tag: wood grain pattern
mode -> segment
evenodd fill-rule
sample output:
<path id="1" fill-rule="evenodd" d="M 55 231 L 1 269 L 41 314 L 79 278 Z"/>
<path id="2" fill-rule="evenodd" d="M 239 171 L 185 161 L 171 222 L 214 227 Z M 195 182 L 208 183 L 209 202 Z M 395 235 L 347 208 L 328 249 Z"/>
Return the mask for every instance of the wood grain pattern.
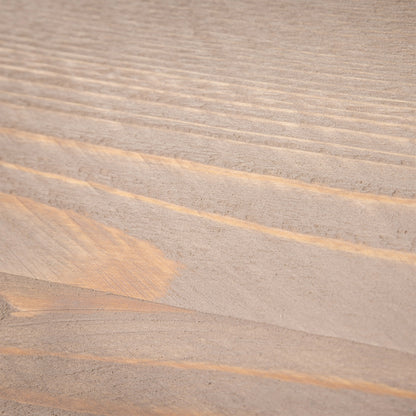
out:
<path id="1" fill-rule="evenodd" d="M 1 246 L 2 260 L 6 272 L 54 282 L 59 282 L 141 299 L 150 300 L 163 296 L 178 267 L 175 263 L 163 257 L 162 253 L 151 245 L 128 236 L 118 230 L 106 227 L 77 214 L 60 210 L 40 204 L 32 200 L 1 194 L 2 207 L 2 231 L 7 235 L 13 235 Z"/>
<path id="2" fill-rule="evenodd" d="M 412 415 L 416 408 L 416 57 L 416 9 L 410 1 L 355 2 L 270 0 L 200 1 L 40 1 L 0 2 L 0 415 L 255 415 Z"/>

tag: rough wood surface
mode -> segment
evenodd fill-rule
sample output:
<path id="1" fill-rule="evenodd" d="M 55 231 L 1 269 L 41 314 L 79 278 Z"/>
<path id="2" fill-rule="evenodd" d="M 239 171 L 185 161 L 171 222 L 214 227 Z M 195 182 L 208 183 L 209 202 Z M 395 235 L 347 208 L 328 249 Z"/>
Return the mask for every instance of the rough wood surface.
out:
<path id="1" fill-rule="evenodd" d="M 26 0 L 0 3 L 0 415 L 375 415 L 413 415 L 416 408 L 416 7 L 413 1 L 248 1 L 78 1 Z"/>

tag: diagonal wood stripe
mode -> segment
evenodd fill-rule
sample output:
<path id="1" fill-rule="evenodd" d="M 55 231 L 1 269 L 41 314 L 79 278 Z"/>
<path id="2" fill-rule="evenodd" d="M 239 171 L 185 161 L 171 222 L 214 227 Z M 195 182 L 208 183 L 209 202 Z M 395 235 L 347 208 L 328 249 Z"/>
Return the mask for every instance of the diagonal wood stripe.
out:
<path id="1" fill-rule="evenodd" d="M 381 138 L 395 142 L 414 142 L 414 140 L 404 137 L 396 135 L 376 133 L 345 128 L 331 126 L 318 125 L 311 123 L 302 122 L 302 126 L 319 131 L 328 131 L 331 133 L 335 131 L 345 132 L 359 136 L 370 137 L 377 139 Z M 90 82 L 96 84 L 115 87 L 121 87 L 141 91 L 145 88 L 131 84 L 131 80 L 127 78 L 125 82 L 114 81 L 101 79 L 99 80 L 84 76 L 79 76 L 71 75 L 69 78 L 73 80 Z M 247 115 L 242 115 L 236 114 L 232 117 L 239 119 L 277 125 L 289 128 L 295 128 L 299 127 L 299 123 L 280 120 L 266 119 L 259 117 Z M 34 74 L 50 76 L 51 75 L 58 75 L 62 77 L 68 77 L 60 72 L 41 69 L 25 68 L 25 72 L 30 72 Z M 3 63 L 1 66 L 8 69 L 22 71 L 22 67 Z M 251 131 L 240 130 L 227 127 L 220 127 L 224 130 L 244 133 L 250 133 Z M 193 122 L 188 121 L 187 124 L 198 126 L 213 127 L 203 123 Z M 147 117 L 163 119 L 173 121 L 180 121 L 179 119 L 153 116 L 145 116 Z M 22 94 L 1 90 L 1 92 L 16 95 L 20 95 L 24 96 L 26 94 Z M 222 116 L 225 113 L 217 112 L 210 113 Z M 51 98 L 41 97 L 46 100 L 59 101 Z M 128 114 L 130 112 L 117 110 L 117 112 Z M 81 106 L 85 105 L 74 102 L 73 103 Z M 117 79 L 123 79 L 122 76 Z M 195 97 L 190 94 L 189 97 Z M 216 98 L 215 101 L 221 101 Z M 92 108 L 92 106 L 87 106 Z"/>
<path id="2" fill-rule="evenodd" d="M 13 237 L 4 242 L 0 240 L 0 251 L 9 259 L 7 263 L 1 265 L 2 270 L 15 274 L 24 273 L 39 279 L 93 289 L 140 299 L 153 300 L 163 296 L 169 287 L 170 283 L 177 273 L 179 265 L 166 257 L 159 249 L 146 241 L 136 239 L 118 229 L 105 226 L 82 215 L 48 206 L 27 198 L 0 193 L 0 205 L 2 232 L 6 234 L 11 233 Z M 34 243 L 34 235 L 39 236 Z"/>
<path id="3" fill-rule="evenodd" d="M 416 206 L 416 200 L 407 198 L 393 197 L 382 195 L 352 191 L 316 184 L 312 184 L 305 182 L 271 175 L 248 172 L 199 163 L 188 160 L 168 157 L 139 152 L 128 151 L 112 147 L 81 142 L 73 140 L 43 135 L 15 129 L 0 127 L 0 133 L 10 134 L 30 140 L 46 143 L 56 143 L 64 147 L 73 148 L 81 148 L 95 151 L 100 153 L 117 155 L 135 159 L 142 161 L 177 167 L 195 172 L 220 176 L 224 176 L 247 180 L 252 180 L 264 182 L 269 182 L 276 185 L 285 186 L 302 189 L 307 191 L 326 194 L 348 199 L 356 199 L 364 201 L 403 205 L 408 206 Z M 405 166 L 406 169 L 410 167 Z"/>
<path id="4" fill-rule="evenodd" d="M 335 376 L 309 374 L 295 371 L 283 370 L 267 370 L 220 364 L 205 362 L 183 361 L 173 361 L 169 360 L 165 361 L 151 359 L 115 356 L 99 356 L 91 354 L 79 353 L 52 352 L 34 349 L 14 347 L 12 346 L 2 346 L 0 349 L 0 355 L 54 358 L 87 361 L 91 361 L 142 366 L 165 367 L 173 368 L 181 370 L 198 371 L 208 371 L 229 373 L 247 377 L 254 377 L 265 378 L 283 382 L 305 384 L 330 389 L 353 390 L 376 395 L 383 395 L 416 400 L 416 392 L 397 388 L 384 384 L 360 380 L 347 379 Z"/>
<path id="5" fill-rule="evenodd" d="M 19 165 L 6 162 L 0 161 L 0 165 L 7 169 L 17 170 L 22 172 L 68 183 L 73 185 L 94 188 L 102 191 L 108 193 L 126 198 L 135 199 L 145 203 L 155 205 L 179 213 L 205 219 L 226 225 L 252 231 L 264 233 L 275 237 L 293 241 L 303 244 L 308 244 L 331 250 L 343 252 L 391 261 L 406 263 L 415 266 L 416 264 L 416 254 L 408 252 L 394 250 L 375 248 L 365 245 L 352 243 L 342 240 L 330 238 L 326 238 L 289 231 L 283 229 L 265 226 L 260 224 L 217 214 L 197 210 L 142 195 L 136 194 L 95 182 L 88 181 L 88 182 L 65 176 L 47 172 L 40 171 Z"/>

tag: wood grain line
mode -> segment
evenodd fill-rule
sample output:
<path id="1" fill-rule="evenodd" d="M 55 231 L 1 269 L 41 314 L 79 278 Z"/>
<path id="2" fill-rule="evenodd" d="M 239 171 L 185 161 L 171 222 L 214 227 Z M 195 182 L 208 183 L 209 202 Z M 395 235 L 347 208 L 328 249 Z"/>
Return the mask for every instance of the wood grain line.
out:
<path id="1" fill-rule="evenodd" d="M 155 48 L 165 53 L 165 55 L 172 56 L 172 54 L 166 53 L 171 51 L 171 47 L 166 52 L 166 47 L 163 49 L 163 43 L 159 44 L 154 42 L 154 38 L 149 38 L 144 35 L 144 38 L 148 39 L 145 45 L 140 45 L 140 49 L 146 49 L 153 53 Z M 396 102 L 409 103 L 414 103 L 412 101 L 381 97 L 371 97 L 374 99 L 384 100 Z M 210 63 L 213 61 L 224 62 L 224 59 L 213 57 L 205 57 L 199 54 L 198 61 L 206 59 Z M 177 69 L 178 72 L 193 73 L 199 74 L 205 76 L 211 76 L 214 74 L 203 73 L 196 71 L 192 71 L 184 69 Z M 256 67 L 256 63 L 247 61 L 247 58 L 250 58 L 250 55 L 240 55 L 236 54 L 235 57 L 240 57 L 241 59 L 245 59 L 248 64 Z M 253 82 L 253 80 L 241 77 L 231 76 L 227 76 L 227 78 L 237 80 L 249 82 Z M 89 48 L 84 45 L 77 45 L 77 49 L 83 49 L 92 52 L 97 52 L 97 49 Z M 372 78 L 358 78 L 366 81 L 367 82 L 377 82 L 375 81 L 392 82 L 385 80 L 379 80 Z M 143 56 L 143 54 L 140 58 L 152 59 L 163 63 L 167 61 L 153 57 Z M 256 81 L 256 83 L 280 85 L 279 84 L 268 81 Z M 294 69 L 295 72 L 310 73 L 314 72 L 300 69 Z M 287 80 L 294 80 L 299 81 L 298 79 L 289 77 L 278 77 Z M 281 71 L 281 68 L 271 67 L 266 67 L 266 69 L 279 70 Z M 319 81 L 314 81 L 308 80 L 307 82 L 315 83 L 319 85 Z M 362 98 L 367 98 L 369 97 L 357 94 L 353 94 Z M 122 54 L 128 57 L 137 58 L 137 56 Z M 352 77 L 346 78 L 344 75 L 343 79 L 358 79 Z M 410 83 L 400 83 L 404 85 L 413 85 Z M 335 76 L 334 74 L 329 72 L 330 75 Z M 371 91 L 377 92 L 377 90 L 368 90 Z M 162 68 L 168 68 L 166 65 Z M 262 64 L 261 68 L 265 68 Z M 205 66 L 202 63 L 201 67 Z M 320 91 L 320 88 L 315 90 Z"/>
<path id="2" fill-rule="evenodd" d="M 70 78 L 79 81 L 86 81 L 97 84 L 124 88 L 141 91 L 145 88 L 130 84 L 134 80 L 131 78 L 120 76 L 120 75 L 116 78 L 126 80 L 126 82 L 120 82 L 100 80 L 71 74 Z M 66 78 L 66 75 L 56 71 L 41 70 L 8 64 L 3 63 L 2 66 L 13 70 L 20 70 L 25 69 L 26 71 L 43 75 L 58 75 Z M 246 89 L 250 89 L 260 91 L 264 93 L 269 93 L 272 91 L 287 95 L 291 95 L 305 97 L 323 98 L 309 94 L 284 91 L 274 89 L 257 87 L 257 88 L 247 85 L 241 85 Z M 348 129 L 338 128 L 334 127 L 329 127 L 327 128 L 343 131 L 351 131 Z M 383 137 L 398 138 L 401 136 L 385 135 L 381 134 L 379 135 Z M 362 104 L 362 102 L 355 102 L 351 100 L 343 99 L 349 103 Z M 189 99 L 190 98 L 200 97 L 200 95 L 194 95 L 188 94 Z M 221 102 L 222 99 L 216 98 L 211 100 L 214 102 Z M 273 121 L 278 124 L 280 123 L 284 124 L 284 122 L 280 122 L 276 120 L 268 120 L 269 122 Z M 390 108 L 390 106 L 383 104 L 376 104 L 379 106 L 385 106 Z M 188 96 L 178 92 L 177 95 L 182 96 Z M 158 76 L 163 76 L 163 73 L 157 72 Z M 313 126 L 313 124 L 304 123 L 302 124 Z M 324 128 L 326 126 L 315 126 Z M 336 98 L 337 101 L 342 99 Z M 412 107 L 408 109 L 414 110 Z"/>
<path id="3" fill-rule="evenodd" d="M 361 70 L 355 70 L 364 73 L 374 73 L 369 71 L 363 71 L 363 69 L 368 69 L 368 65 L 355 60 L 351 60 L 351 53 L 346 56 L 340 55 L 341 50 L 336 53 L 321 52 L 321 51 L 314 49 L 312 52 L 311 50 L 299 49 L 299 43 L 296 46 L 296 52 L 314 57 L 320 56 L 321 57 L 325 57 L 341 59 L 345 64 L 350 66 L 355 65 L 362 68 Z M 190 49 L 197 52 L 199 44 L 191 38 L 184 39 L 183 37 L 180 38 L 181 44 L 189 44 Z M 293 46 L 286 46 L 274 44 L 273 52 L 279 51 L 293 52 Z M 67 12 L 61 15 L 69 21 L 80 23 L 79 16 L 71 15 Z M 245 52 L 250 51 L 250 48 L 246 48 L 238 47 L 235 43 L 233 46 L 233 51 L 241 50 Z M 154 37 L 146 36 L 147 32 L 145 30 L 141 37 L 143 36 L 143 40 L 150 41 L 154 41 Z M 151 23 L 144 24 L 144 22 L 141 22 L 140 28 L 147 29 L 151 29 Z M 102 33 L 107 33 L 112 35 L 119 35 L 119 33 L 114 31 L 104 30 L 100 29 Z M 216 46 L 215 43 L 208 39 L 204 39 L 204 44 L 209 45 Z M 374 61 L 374 54 L 372 57 L 370 51 L 366 51 L 366 58 Z M 14 38 L 23 38 L 28 39 L 28 37 L 20 34 L 19 35 L 13 34 Z M 97 21 L 92 14 L 89 18 L 89 23 Z M 177 33 L 173 32 L 168 35 L 172 38 L 177 38 Z M 372 65 L 371 69 L 372 71 L 377 69 L 383 73 L 383 68 L 373 67 Z M 131 56 L 137 59 L 137 56 L 129 54 L 125 56 Z M 376 62 L 378 63 L 379 56 L 377 54 Z M 46 18 L 46 14 L 41 15 Z M 399 24 L 404 24 L 401 20 Z M 331 68 L 335 65 L 329 65 Z M 177 45 L 169 43 L 169 45 Z M 244 57 L 248 55 L 240 55 Z M 385 34 L 384 30 L 382 33 Z"/>
<path id="4" fill-rule="evenodd" d="M 129 151 L 107 146 L 92 144 L 69 139 L 59 138 L 55 136 L 49 136 L 11 128 L 0 127 L 0 134 L 8 134 L 30 140 L 48 144 L 58 144 L 63 147 L 84 149 L 99 153 L 116 155 L 145 162 L 153 163 L 185 169 L 193 172 L 234 178 L 252 181 L 268 182 L 280 186 L 284 186 L 301 189 L 310 192 L 326 194 L 342 198 L 355 200 L 372 201 L 380 203 L 404 205 L 407 206 L 416 206 L 416 199 L 403 198 L 352 191 L 299 181 L 276 176 L 243 171 L 209 165 L 188 160 L 156 155 L 140 152 Z M 412 167 L 404 166 L 402 167 L 413 169 Z"/>
<path id="5" fill-rule="evenodd" d="M 91 53 L 87 55 L 79 53 L 79 47 L 86 49 L 84 44 L 82 47 L 79 44 L 76 49 L 77 53 L 71 51 L 71 52 L 53 49 L 52 50 L 57 53 L 64 55 L 82 57 L 88 57 L 88 62 L 92 62 L 96 64 L 103 64 L 103 62 L 92 61 Z M 45 49 L 43 45 L 37 44 L 34 46 L 30 44 L 26 44 L 25 47 L 30 47 L 36 50 L 42 49 L 48 52 L 48 56 L 50 56 L 51 48 Z M 176 68 L 174 69 L 167 67 L 154 67 L 166 70 L 189 73 L 193 71 L 181 70 Z M 384 117 L 390 117 L 399 119 L 403 119 L 403 117 L 397 114 L 388 116 L 384 114 L 378 114 L 379 116 Z M 122 62 L 132 64 L 139 64 L 139 62 L 126 60 L 125 61 L 118 59 L 117 62 Z M 110 62 L 106 58 L 94 56 L 95 60 L 100 59 L 106 63 Z M 359 112 L 363 114 L 374 114 L 374 112 L 369 113 L 364 111 L 360 108 Z M 148 57 L 141 57 L 141 59 L 145 59 Z M 336 100 L 336 98 L 331 98 L 331 100 Z M 334 108 L 326 106 L 324 108 Z M 200 79 L 205 81 L 205 78 L 201 78 Z M 143 65 L 141 61 L 139 65 Z M 152 66 L 149 64 L 144 64 L 145 65 Z M 328 100 L 329 96 L 325 98 Z M 134 69 L 133 67 L 129 69 Z M 213 74 L 208 74 L 211 76 Z M 313 106 L 316 107 L 316 104 Z M 124 69 L 127 67 L 123 67 Z M 160 74 L 160 72 L 157 73 Z"/>
<path id="6" fill-rule="evenodd" d="M 320 74 L 324 74 L 326 78 L 334 78 L 347 79 L 366 82 L 384 84 L 389 84 L 394 80 L 388 79 L 383 79 L 377 78 L 347 75 L 343 74 L 326 71 L 320 71 Z M 156 43 L 153 38 L 144 37 L 147 43 L 138 45 L 138 50 L 147 50 L 153 52 L 156 48 L 162 51 L 166 51 L 166 45 L 162 43 Z M 22 46 L 35 48 L 39 48 L 43 45 L 36 44 L 33 47 L 33 39 L 26 38 L 22 35 L 18 36 L 4 33 L 2 36 L 8 36 L 13 38 L 13 47 L 17 44 L 16 39 L 19 39 L 20 43 L 19 46 Z M 198 50 L 195 50 L 194 57 L 198 59 L 198 61 L 209 61 L 208 64 L 216 61 L 220 63 L 227 62 L 226 59 L 216 56 L 197 55 Z M 250 66 L 258 68 L 283 71 L 281 67 L 272 66 L 262 63 L 261 65 L 254 62 L 247 61 L 246 64 Z M 289 72 L 299 72 L 303 74 L 308 74 L 317 75 L 316 72 L 305 69 L 295 68 L 292 66 Z M 183 49 L 170 44 L 169 52 L 176 49 L 178 53 L 183 55 Z M 412 83 L 395 79 L 394 81 L 401 85 L 405 85 L 412 86 Z M 234 57 L 242 59 L 247 59 L 250 55 L 235 54 Z M 82 45 L 82 49 L 92 51 L 95 49 L 88 48 L 84 45 Z M 141 56 L 140 59 L 156 59 L 145 56 Z M 356 73 L 367 74 L 368 72 L 357 70 Z M 48 46 L 48 52 L 56 50 Z M 303 64 L 305 64 L 305 61 L 294 61 Z M 137 61 L 126 61 L 131 63 Z M 32 41 L 32 45 L 27 41 Z M 4 41 L 4 37 L 0 39 Z M 293 56 L 292 59 L 291 63 L 293 63 Z"/>
<path id="7" fill-rule="evenodd" d="M 196 98 L 200 101 L 229 104 L 234 106 L 255 109 L 259 109 L 289 114 L 296 115 L 306 115 L 328 119 L 353 121 L 371 125 L 381 126 L 400 127 L 416 130 L 416 126 L 412 124 L 406 124 L 400 121 L 395 123 L 371 119 L 324 113 L 319 113 L 303 110 L 292 110 L 294 109 L 261 104 L 252 102 L 246 102 L 235 100 L 230 100 L 217 97 L 215 98 L 204 96 L 200 94 L 192 94 L 166 89 L 160 89 L 141 86 L 135 86 L 135 89 L 172 96 L 187 98 Z M 145 102 L 154 105 L 184 109 L 188 111 L 222 116 L 226 115 L 230 117 L 241 118 L 256 121 L 263 121 L 275 124 L 281 124 L 286 122 L 274 120 L 266 117 L 261 117 L 254 115 L 245 115 L 234 112 L 224 111 L 220 112 L 183 105 L 169 103 L 146 99 L 147 100 L 128 97 L 129 102 Z M 112 69 L 119 69 L 128 72 L 135 72 L 143 74 L 148 74 L 166 77 L 167 75 L 159 72 L 142 70 L 131 69 L 120 67 L 101 64 L 99 65 Z M 33 83 L 54 87 L 56 85 L 40 81 L 25 80 L 16 78 L 10 78 L 20 82 Z M 128 98 L 122 95 L 95 93 L 99 95 L 126 99 Z M 72 79 L 74 75 L 68 75 L 64 73 L 56 72 L 57 77 Z M 80 90 L 61 86 L 64 89 L 85 93 L 91 93 L 91 91 Z M 27 67 L 20 67 L 18 71 L 25 72 L 31 72 L 31 69 Z M 119 76 L 118 79 L 129 80 L 133 81 L 136 79 L 123 76 Z M 312 126 L 330 128 L 335 128 L 319 124 L 309 124 Z M 58 66 L 42 63 L 42 67 L 48 67 L 55 68 Z M 366 133 L 366 131 L 356 129 L 348 129 L 348 130 L 361 133 Z M 2 61 L 0 66 L 5 66 L 10 65 L 10 62 Z M 95 83 L 96 79 L 88 78 L 90 83 Z M 77 60 L 71 59 L 70 61 L 76 62 Z M 307 124 L 302 120 L 302 125 Z M 194 86 L 191 90 L 197 90 Z M 187 77 L 180 77 L 185 80 Z M 0 49 L 8 49 L 6 48 L 0 47 Z M 84 63 L 87 61 L 78 61 Z M 173 75 L 171 78 L 176 79 Z M 65 58 L 57 58 L 63 60 Z"/>
<path id="8" fill-rule="evenodd" d="M 164 296 L 171 282 L 175 277 L 181 266 L 168 258 L 155 246 L 148 242 L 134 238 L 118 229 L 106 226 L 87 217 L 73 212 L 60 209 L 25 198 L 0 192 L 0 201 L 1 223 L 3 232 L 11 235 L 7 242 L 0 241 L 0 250 L 9 261 L 1 265 L 1 270 L 17 274 L 23 274 L 22 264 L 29 273 L 29 276 L 43 280 L 63 283 L 146 300 L 153 300 Z M 17 254 L 17 262 L 10 259 L 10 253 Z"/>
<path id="9" fill-rule="evenodd" d="M 288 370 L 267 370 L 252 368 L 248 368 L 223 364 L 204 362 L 159 360 L 140 358 L 133 358 L 117 356 L 98 356 L 93 354 L 45 351 L 28 348 L 22 348 L 11 346 L 0 346 L 0 355 L 17 356 L 40 357 L 50 358 L 50 357 L 63 359 L 112 363 L 140 366 L 167 367 L 181 370 L 198 371 L 207 371 L 227 373 L 248 377 L 254 377 L 270 379 L 282 382 L 303 384 L 310 385 L 322 388 L 340 390 L 353 390 L 375 395 L 384 395 L 408 399 L 416 400 L 416 392 L 397 388 L 384 384 L 360 380 L 345 379 L 337 376 L 318 375 L 299 372 Z"/>
<path id="10" fill-rule="evenodd" d="M 412 139 L 407 137 L 365 132 L 356 130 L 356 131 L 348 129 L 314 125 L 306 123 L 301 123 L 301 124 L 290 122 L 273 120 L 269 120 L 270 123 L 285 126 L 292 128 L 296 128 L 310 126 L 308 127 L 324 130 L 329 130 L 350 131 L 354 132 L 356 136 L 364 136 L 364 138 L 383 138 L 389 141 L 407 143 L 416 143 L 416 139 Z M 113 109 L 111 113 L 116 113 L 153 120 L 167 121 L 187 125 L 205 128 L 212 128 L 239 134 L 256 134 L 256 131 L 240 129 L 236 129 L 229 127 L 213 125 L 176 118 L 160 116 L 138 114 L 130 111 Z M 109 111 L 101 107 L 83 104 L 73 100 L 63 100 L 37 95 L 13 92 L 8 90 L 0 90 L 0 92 L 11 95 L 39 99 L 46 101 L 58 102 L 70 105 L 92 109 L 96 111 Z M 112 82 L 93 80 L 91 82 L 104 84 L 115 84 Z M 34 70 L 33 72 L 41 73 L 45 71 Z M 72 79 L 77 79 L 81 77 L 71 76 Z M 132 89 L 136 89 L 136 86 L 128 86 Z M 274 134 L 268 134 L 267 137 L 272 137 Z M 15 69 L 20 70 L 17 67 Z M 239 118 L 244 119 L 244 117 Z"/>
<path id="11" fill-rule="evenodd" d="M 101 67 L 112 69 L 119 69 L 128 72 L 140 74 L 147 73 L 161 77 L 172 79 L 184 79 L 189 83 L 190 81 L 197 82 L 201 82 L 224 86 L 235 85 L 222 81 L 215 80 L 211 78 L 191 77 L 182 74 L 195 73 L 198 75 L 209 75 L 207 74 L 202 74 L 198 72 L 174 68 L 174 70 L 168 67 L 145 63 L 140 63 L 141 68 L 124 67 L 117 65 L 109 65 L 107 60 L 106 63 L 100 63 L 85 59 L 73 58 L 67 58 L 59 56 L 55 56 L 55 60 L 57 59 L 62 61 L 75 62 L 92 65 L 98 65 Z M 38 53 L 16 48 L 17 47 L 10 48 L 3 46 L 0 49 L 7 50 L 11 52 L 16 51 L 22 54 L 33 56 L 43 56 L 39 53 Z M 58 51 L 53 49 L 54 52 L 61 55 L 65 55 L 65 51 Z M 42 65 L 53 67 L 55 66 L 48 63 L 42 62 Z M 68 52 L 67 54 L 84 56 L 85 55 Z M 288 91 L 284 92 L 283 90 L 275 90 L 289 95 Z M 369 103 L 376 106 L 380 103 Z M 165 72 L 170 69 L 171 73 Z M 293 93 L 292 89 L 289 93 Z M 317 113 L 309 113 L 313 115 Z M 345 115 L 340 117 L 345 118 Z M 372 91 L 370 92 L 375 92 L 378 90 Z M 332 98 L 336 99 L 338 98 L 334 97 Z M 248 105 L 248 103 L 242 103 Z M 388 101 L 387 97 L 385 100 Z"/>
<path id="12" fill-rule="evenodd" d="M 7 169 L 12 169 L 38 176 L 69 183 L 73 185 L 92 188 L 108 193 L 126 198 L 138 200 L 145 203 L 161 207 L 181 214 L 188 215 L 243 229 L 262 233 L 286 240 L 294 241 L 298 243 L 311 245 L 335 251 L 339 251 L 367 257 L 408 264 L 414 266 L 416 265 L 416 254 L 408 252 L 377 248 L 372 247 L 361 244 L 356 244 L 341 240 L 310 235 L 289 231 L 283 229 L 265 226 L 260 224 L 242 220 L 232 217 L 197 210 L 142 195 L 136 194 L 95 182 L 88 181 L 88 182 L 65 176 L 47 172 L 40 171 L 18 165 L 0 161 L 0 165 Z"/>
<path id="13" fill-rule="evenodd" d="M 167 132 L 174 130 L 186 135 L 187 134 L 207 140 L 215 141 L 219 140 L 238 145 L 246 146 L 259 147 L 267 149 L 286 149 L 295 150 L 299 152 L 316 153 L 320 152 L 306 150 L 275 144 L 270 144 L 231 139 L 217 134 L 211 135 L 198 131 L 191 131 L 185 130 L 179 126 L 164 127 L 161 125 L 149 125 L 144 123 L 139 120 L 131 121 L 123 121 L 123 125 L 135 127 L 144 127 Z M 370 153 L 411 159 L 416 157 L 408 154 L 381 150 L 374 150 L 363 147 L 353 146 L 322 141 L 296 138 L 291 136 L 287 136 L 257 132 L 248 132 L 249 136 L 260 137 L 268 139 L 286 140 L 311 144 L 323 145 L 331 148 L 348 149 L 354 151 L 361 151 Z M 10 107 L 27 110 L 29 108 L 33 111 L 48 112 L 61 114 L 67 116 L 74 115 L 67 111 L 59 109 L 40 106 L 32 103 L 25 103 L 25 105 L 20 105 L 0 98 L 0 102 Z M 75 117 L 80 117 L 104 123 L 110 123 L 119 126 L 120 122 L 112 119 L 77 113 Z M 338 154 L 334 155 L 329 152 L 329 155 L 341 158 L 356 160 L 355 157 L 342 156 Z M 413 162 L 409 162 L 406 166 L 413 166 Z M 223 128 L 215 127 L 216 130 L 224 130 Z M 367 161 L 364 157 L 357 159 Z M 398 162 L 392 165 L 401 166 Z"/>

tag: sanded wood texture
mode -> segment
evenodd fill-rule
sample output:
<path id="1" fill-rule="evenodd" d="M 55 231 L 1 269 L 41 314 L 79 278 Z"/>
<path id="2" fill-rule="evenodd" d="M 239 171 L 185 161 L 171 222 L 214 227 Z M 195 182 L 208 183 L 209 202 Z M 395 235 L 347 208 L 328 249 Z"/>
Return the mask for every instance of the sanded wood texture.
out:
<path id="1" fill-rule="evenodd" d="M 252 415 L 392 415 L 415 416 L 416 409 L 416 5 L 415 1 L 255 0 L 216 1 L 4 0 L 0 2 L 0 414 L 9 416 Z"/>

